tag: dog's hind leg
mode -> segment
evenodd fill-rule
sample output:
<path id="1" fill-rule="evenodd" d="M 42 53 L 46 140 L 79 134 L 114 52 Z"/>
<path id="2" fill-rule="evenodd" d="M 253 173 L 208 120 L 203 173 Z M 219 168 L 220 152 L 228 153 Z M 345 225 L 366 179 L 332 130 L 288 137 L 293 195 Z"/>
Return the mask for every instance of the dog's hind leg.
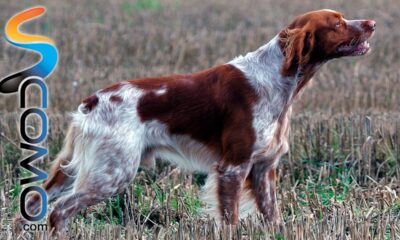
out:
<path id="1" fill-rule="evenodd" d="M 46 191 L 48 198 L 49 203 L 55 200 L 64 192 L 72 187 L 73 177 L 68 173 L 63 170 L 62 165 L 67 165 L 71 161 L 73 154 L 73 142 L 77 134 L 77 129 L 72 125 L 68 131 L 65 144 L 63 149 L 55 160 L 52 168 L 49 175 L 48 179 L 41 184 L 42 188 Z M 38 213 L 40 209 L 41 203 L 40 196 L 38 193 L 34 193 L 28 196 L 25 209 L 29 215 L 34 215 Z M 22 217 L 21 215 L 17 215 L 14 221 L 14 225 L 17 229 L 21 228 L 23 224 L 27 223 Z"/>
<path id="2" fill-rule="evenodd" d="M 49 217 L 50 228 L 53 234 L 61 237 L 65 237 L 64 236 L 69 219 L 75 215 L 78 211 L 86 207 L 97 204 L 109 196 L 105 196 L 92 191 L 83 190 L 78 192 L 68 194 L 58 199 Z"/>
<path id="3" fill-rule="evenodd" d="M 49 217 L 50 228 L 56 233 L 62 236 L 67 226 L 68 222 L 79 210 L 98 203 L 111 197 L 112 196 L 122 192 L 129 184 L 136 174 L 138 168 L 140 163 L 141 152 L 140 141 L 131 140 L 129 143 L 121 144 L 120 138 L 112 138 L 105 136 L 93 136 L 88 135 L 78 137 L 73 159 L 70 165 L 76 170 L 76 178 L 73 184 L 72 191 L 67 195 L 63 196 L 57 200 Z"/>

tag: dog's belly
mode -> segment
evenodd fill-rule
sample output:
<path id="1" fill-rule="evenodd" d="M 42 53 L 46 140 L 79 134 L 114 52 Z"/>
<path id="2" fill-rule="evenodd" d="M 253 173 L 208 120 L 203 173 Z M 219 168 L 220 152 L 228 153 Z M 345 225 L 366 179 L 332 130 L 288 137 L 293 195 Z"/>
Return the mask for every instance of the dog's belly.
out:
<path id="1" fill-rule="evenodd" d="M 197 141 L 186 135 L 169 134 L 164 125 L 156 122 L 148 123 L 147 140 L 150 151 L 150 157 L 171 162 L 179 167 L 189 171 L 195 171 L 208 173 L 218 164 L 220 157 L 211 149 L 206 145 L 198 141 Z"/>

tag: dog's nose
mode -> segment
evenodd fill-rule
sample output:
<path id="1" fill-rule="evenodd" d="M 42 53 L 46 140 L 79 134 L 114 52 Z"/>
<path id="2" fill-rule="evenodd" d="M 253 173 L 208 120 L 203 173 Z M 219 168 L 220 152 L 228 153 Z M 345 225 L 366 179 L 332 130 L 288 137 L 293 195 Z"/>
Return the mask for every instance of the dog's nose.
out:
<path id="1" fill-rule="evenodd" d="M 376 29 L 376 21 L 372 20 L 367 20 L 365 26 L 366 26 L 368 30 L 373 31 Z"/>

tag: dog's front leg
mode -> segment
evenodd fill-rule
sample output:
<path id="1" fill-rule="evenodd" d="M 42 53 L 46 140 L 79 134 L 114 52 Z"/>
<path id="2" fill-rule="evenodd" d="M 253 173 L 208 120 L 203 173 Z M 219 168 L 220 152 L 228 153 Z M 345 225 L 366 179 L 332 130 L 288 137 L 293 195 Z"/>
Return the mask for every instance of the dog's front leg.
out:
<path id="1" fill-rule="evenodd" d="M 239 206 L 240 194 L 247 176 L 251 167 L 251 157 L 255 139 L 255 135 L 251 119 L 251 114 L 243 110 L 243 106 L 236 106 L 234 111 L 227 117 L 228 121 L 224 124 L 224 129 L 222 133 L 222 158 L 217 170 L 218 174 L 217 187 L 217 191 L 220 213 L 223 219 L 224 219 L 231 224 L 237 224 L 238 222 Z"/>
<path id="2" fill-rule="evenodd" d="M 230 224 L 238 224 L 238 214 L 239 205 L 240 193 L 242 189 L 244 182 L 249 171 L 249 164 L 241 164 L 243 165 L 233 166 L 232 165 L 224 166 L 222 165 L 218 167 L 218 191 L 219 209 L 223 220 Z"/>
<path id="3" fill-rule="evenodd" d="M 275 222 L 279 222 L 279 211 L 277 202 L 276 197 L 276 187 L 277 175 L 275 166 L 269 161 L 261 161 L 253 165 L 248 177 L 251 181 L 252 190 L 257 204 L 258 208 L 263 215 L 266 220 Z"/>

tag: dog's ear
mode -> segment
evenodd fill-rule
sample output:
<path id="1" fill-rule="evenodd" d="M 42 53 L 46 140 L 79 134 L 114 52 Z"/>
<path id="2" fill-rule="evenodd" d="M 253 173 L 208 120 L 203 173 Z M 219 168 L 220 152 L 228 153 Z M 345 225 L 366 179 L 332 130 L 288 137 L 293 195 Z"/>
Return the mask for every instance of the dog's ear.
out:
<path id="1" fill-rule="evenodd" d="M 283 50 L 284 57 L 283 65 L 281 71 L 284 76 L 292 76 L 296 74 L 298 69 L 304 67 L 309 63 L 314 45 L 315 41 L 313 32 L 304 28 L 297 28 L 293 29 L 286 29 L 280 33 L 280 43 Z"/>

